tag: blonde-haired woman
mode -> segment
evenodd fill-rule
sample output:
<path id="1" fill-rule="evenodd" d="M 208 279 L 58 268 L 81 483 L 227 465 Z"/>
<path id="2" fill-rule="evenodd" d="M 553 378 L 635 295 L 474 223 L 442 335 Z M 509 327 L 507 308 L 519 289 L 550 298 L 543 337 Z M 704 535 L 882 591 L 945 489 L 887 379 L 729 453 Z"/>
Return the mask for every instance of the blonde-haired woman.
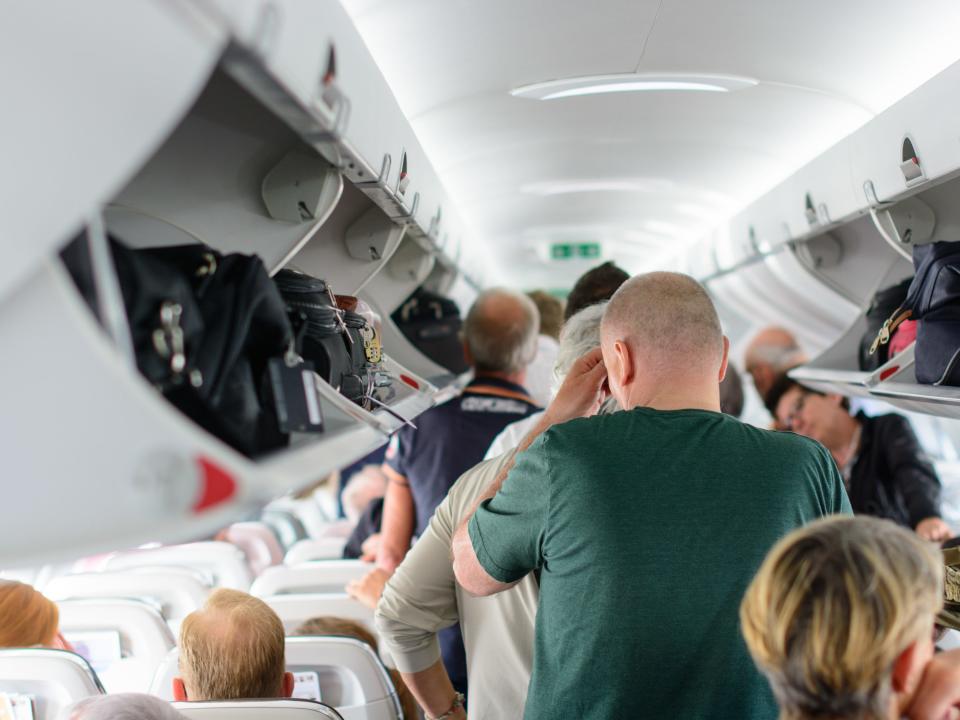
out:
<path id="1" fill-rule="evenodd" d="M 936 548 L 889 521 L 862 516 L 826 518 L 793 532 L 773 547 L 748 589 L 740 608 L 742 631 L 753 659 L 769 680 L 785 720 L 830 719 L 884 720 L 903 717 L 934 653 L 933 637 L 935 618 L 942 605 L 942 561 Z"/>
<path id="2" fill-rule="evenodd" d="M 19 648 L 40 646 L 50 648 L 72 650 L 69 644 L 59 633 L 59 612 L 56 605 L 29 585 L 20 582 L 0 580 L 0 648 Z"/>

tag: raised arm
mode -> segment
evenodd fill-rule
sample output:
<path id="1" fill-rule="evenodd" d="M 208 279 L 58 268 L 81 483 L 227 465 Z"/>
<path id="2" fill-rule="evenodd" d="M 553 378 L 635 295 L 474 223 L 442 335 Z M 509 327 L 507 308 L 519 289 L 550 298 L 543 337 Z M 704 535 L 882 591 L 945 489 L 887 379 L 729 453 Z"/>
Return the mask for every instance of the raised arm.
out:
<path id="1" fill-rule="evenodd" d="M 410 548 L 416 521 L 416 512 L 412 493 L 406 478 L 388 465 L 383 465 L 382 469 L 388 480 L 384 501 L 380 543 L 376 561 L 377 566 L 391 574 L 403 560 Z"/>
<path id="2" fill-rule="evenodd" d="M 530 571 L 537 565 L 532 556 L 534 535 L 544 529 L 535 524 L 543 518 L 537 517 L 537 504 L 543 501 L 529 485 L 534 484 L 544 485 L 547 479 L 542 457 L 526 457 L 519 482 L 529 487 L 517 489 L 516 497 L 502 498 L 505 508 L 483 507 L 497 496 L 519 457 L 549 428 L 572 419 L 594 414 L 606 396 L 605 387 L 606 373 L 600 349 L 598 348 L 582 356 L 571 369 L 557 395 L 535 428 L 528 434 L 497 478 L 489 485 L 455 532 L 452 542 L 453 566 L 457 580 L 471 595 L 486 596 L 506 590 L 524 576 L 522 570 Z M 475 521 L 473 538 L 470 528 L 478 513 L 478 509 L 491 518 L 500 512 L 497 523 L 525 535 L 526 547 L 511 555 L 511 568 L 499 567 L 499 578 L 491 574 L 490 566 L 482 563 L 474 540 L 481 538 L 481 530 Z M 523 569 L 518 563 L 530 565 Z M 491 565 L 495 562 L 492 558 L 487 558 Z"/>

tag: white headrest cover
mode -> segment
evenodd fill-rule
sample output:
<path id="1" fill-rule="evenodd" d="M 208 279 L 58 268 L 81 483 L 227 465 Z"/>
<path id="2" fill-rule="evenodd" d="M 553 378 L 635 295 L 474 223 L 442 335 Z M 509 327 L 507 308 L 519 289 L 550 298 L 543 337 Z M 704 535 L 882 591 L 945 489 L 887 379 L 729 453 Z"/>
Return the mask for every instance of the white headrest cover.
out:
<path id="1" fill-rule="evenodd" d="M 173 704 L 176 709 L 188 718 L 199 720 L 341 720 L 341 716 L 333 709 L 326 705 L 311 700 L 291 699 L 281 700 L 250 700 L 195 702 L 177 702 Z"/>
<path id="2" fill-rule="evenodd" d="M 362 578 L 374 565 L 355 560 L 321 560 L 290 566 L 276 566 L 265 569 L 251 586 L 251 594 L 261 597 L 291 593 L 332 593 L 339 594 L 344 592 L 346 584 L 352 580 Z"/>
<path id="3" fill-rule="evenodd" d="M 32 649 L 0 649 L 0 692 L 23 694 L 33 696 L 36 702 L 38 720 L 55 720 L 63 709 L 80 699 L 104 692 L 94 672 L 83 658 L 70 652 L 59 650 L 30 648 Z"/>

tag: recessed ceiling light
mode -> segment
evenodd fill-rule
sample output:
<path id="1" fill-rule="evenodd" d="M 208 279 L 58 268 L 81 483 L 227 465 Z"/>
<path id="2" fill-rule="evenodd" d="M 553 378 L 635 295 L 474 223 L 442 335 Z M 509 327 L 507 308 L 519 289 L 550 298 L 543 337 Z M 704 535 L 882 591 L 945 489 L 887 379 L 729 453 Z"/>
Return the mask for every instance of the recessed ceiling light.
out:
<path id="1" fill-rule="evenodd" d="M 623 74 L 591 76 L 561 79 L 521 86 L 510 91 L 511 96 L 547 100 L 589 95 L 626 92 L 667 91 L 728 92 L 758 85 L 756 80 L 738 76 L 716 75 L 634 74 Z"/>
<path id="2" fill-rule="evenodd" d="M 675 188 L 675 183 L 669 180 L 654 178 L 613 178 L 607 179 L 598 178 L 594 179 L 580 179 L 545 181 L 523 184 L 520 189 L 522 193 L 542 196 L 546 196 L 594 192 L 617 192 L 646 193 L 670 191 Z"/>

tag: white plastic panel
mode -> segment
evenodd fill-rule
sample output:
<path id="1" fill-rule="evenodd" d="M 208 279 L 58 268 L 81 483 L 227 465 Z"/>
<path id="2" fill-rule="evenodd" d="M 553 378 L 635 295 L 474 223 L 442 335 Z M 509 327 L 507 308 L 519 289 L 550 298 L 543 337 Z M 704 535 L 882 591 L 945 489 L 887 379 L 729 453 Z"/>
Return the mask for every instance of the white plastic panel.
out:
<path id="1" fill-rule="evenodd" d="M 2 649 L 0 653 L 0 692 L 30 695 L 36 699 L 37 720 L 58 720 L 62 711 L 71 704 L 86 697 L 103 694 L 103 689 L 89 665 L 80 656 L 65 651 L 45 649 Z"/>
<path id="2" fill-rule="evenodd" d="M 3 104 L 4 161 L 0 170 L 0 239 L 0 295 L 24 280 L 41 259 L 67 240 L 103 201 L 113 195 L 161 143 L 200 92 L 227 40 L 224 32 L 176 0 L 106 0 L 93 6 L 64 0 L 41 3 L 17 3 L 5 9 L 4 21 L 0 25 L 0 65 L 8 70 L 0 81 Z"/>
<path id="3" fill-rule="evenodd" d="M 250 589 L 251 594 L 261 597 L 295 593 L 343 593 L 348 582 L 361 579 L 372 569 L 373 565 L 356 560 L 323 560 L 301 564 L 280 566 L 269 568 L 256 579 Z"/>

